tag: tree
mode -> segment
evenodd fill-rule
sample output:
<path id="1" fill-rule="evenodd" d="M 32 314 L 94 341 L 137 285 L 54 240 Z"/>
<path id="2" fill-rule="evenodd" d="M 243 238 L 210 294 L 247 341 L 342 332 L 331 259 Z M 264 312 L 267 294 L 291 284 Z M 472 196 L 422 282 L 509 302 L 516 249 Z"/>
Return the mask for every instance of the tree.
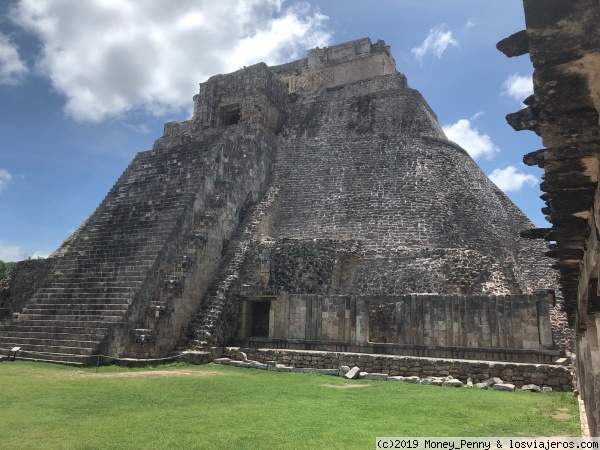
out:
<path id="1" fill-rule="evenodd" d="M 14 262 L 5 262 L 1 260 L 0 261 L 0 280 L 6 278 L 9 274 L 11 269 L 14 264 Z"/>

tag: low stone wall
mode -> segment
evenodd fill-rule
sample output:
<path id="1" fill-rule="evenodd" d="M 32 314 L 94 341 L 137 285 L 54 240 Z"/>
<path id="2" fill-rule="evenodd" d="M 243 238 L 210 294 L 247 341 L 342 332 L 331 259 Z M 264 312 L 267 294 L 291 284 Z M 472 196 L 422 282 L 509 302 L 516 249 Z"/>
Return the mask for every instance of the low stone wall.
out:
<path id="1" fill-rule="evenodd" d="M 502 363 L 496 362 L 425 358 L 353 353 L 285 350 L 231 347 L 225 347 L 222 356 L 233 360 L 240 359 L 238 353 L 243 350 L 249 359 L 260 362 L 273 361 L 298 368 L 311 367 L 322 369 L 336 369 L 342 365 L 351 367 L 358 366 L 362 371 L 386 374 L 390 376 L 417 376 L 421 378 L 432 376 L 451 376 L 464 382 L 470 377 L 474 383 L 482 382 L 490 378 L 497 377 L 518 387 L 528 384 L 535 384 L 541 387 L 550 387 L 556 391 L 573 391 L 573 377 L 571 368 L 566 366 L 538 364 Z"/>

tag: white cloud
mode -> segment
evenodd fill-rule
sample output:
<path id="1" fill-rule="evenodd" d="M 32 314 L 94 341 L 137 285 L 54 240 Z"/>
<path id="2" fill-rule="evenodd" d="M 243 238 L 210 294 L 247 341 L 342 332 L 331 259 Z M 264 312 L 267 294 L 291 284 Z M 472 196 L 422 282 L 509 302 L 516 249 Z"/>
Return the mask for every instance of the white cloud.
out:
<path id="1" fill-rule="evenodd" d="M 532 76 L 521 76 L 518 74 L 514 74 L 509 76 L 503 84 L 503 94 L 511 97 L 520 102 L 521 102 L 533 93 L 533 85 Z"/>
<path id="2" fill-rule="evenodd" d="M 20 57 L 17 48 L 6 35 L 0 33 L 0 85 L 14 85 L 19 83 L 23 76 L 27 74 L 29 70 Z"/>
<path id="3" fill-rule="evenodd" d="M 0 169 L 0 192 L 4 189 L 11 180 L 12 179 L 12 175 L 7 171 L 3 169 Z"/>
<path id="4" fill-rule="evenodd" d="M 466 119 L 461 119 L 457 122 L 450 125 L 446 125 L 442 127 L 448 139 L 458 144 L 466 150 L 473 159 L 483 156 L 488 159 L 492 159 L 494 155 L 500 151 L 500 150 L 492 141 L 488 135 L 480 133 L 477 128 L 472 127 L 470 120 Z"/>
<path id="5" fill-rule="evenodd" d="M 12 245 L 0 240 L 0 260 L 6 262 L 10 262 L 22 260 L 23 252 L 22 248 L 16 245 Z"/>
<path id="6" fill-rule="evenodd" d="M 509 166 L 504 169 L 497 168 L 492 171 L 493 172 L 487 176 L 504 192 L 513 191 L 521 190 L 525 186 L 533 187 L 537 185 L 538 180 L 534 175 L 518 172 L 514 166 Z"/>
<path id="7" fill-rule="evenodd" d="M 452 36 L 452 32 L 446 30 L 446 24 L 440 24 L 430 30 L 426 38 L 421 45 L 412 49 L 411 52 L 420 63 L 429 52 L 440 59 L 442 55 L 449 46 L 454 46 L 458 47 L 458 43 Z"/>
<path id="8" fill-rule="evenodd" d="M 474 18 L 469 18 L 465 26 L 465 30 L 466 28 L 467 30 L 475 26 L 475 22 Z"/>
<path id="9" fill-rule="evenodd" d="M 261 61 L 274 64 L 305 55 L 306 49 L 329 44 L 332 35 L 324 28 L 328 18 L 306 3 L 283 9 L 283 0 L 179 0 L 175 2 L 160 0 L 104 0 L 99 2 L 63 0 L 20 0 L 11 17 L 18 24 L 40 37 L 43 48 L 36 67 L 51 79 L 55 89 L 66 97 L 65 111 L 76 120 L 97 122 L 136 110 L 146 111 L 158 115 L 173 114 L 188 110 L 201 82 L 214 74 L 230 72 Z"/>
<path id="10" fill-rule="evenodd" d="M 28 250 L 18 245 L 10 244 L 8 242 L 0 240 L 0 260 L 7 262 L 12 262 L 21 261 L 28 258 L 35 259 L 42 258 L 46 258 L 50 255 L 46 252 L 40 251 L 34 251 Z"/>

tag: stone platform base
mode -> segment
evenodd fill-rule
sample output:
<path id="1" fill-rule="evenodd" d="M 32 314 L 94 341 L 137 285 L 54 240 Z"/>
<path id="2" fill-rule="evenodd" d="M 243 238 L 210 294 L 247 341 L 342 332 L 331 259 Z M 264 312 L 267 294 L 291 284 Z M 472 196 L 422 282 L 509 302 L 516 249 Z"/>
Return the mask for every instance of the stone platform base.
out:
<path id="1" fill-rule="evenodd" d="M 421 378 L 432 376 L 451 376 L 465 383 L 469 377 L 475 383 L 482 382 L 493 377 L 498 377 L 507 383 L 511 383 L 518 387 L 529 384 L 535 384 L 541 387 L 550 387 L 556 391 L 573 391 L 572 367 L 548 364 L 533 364 L 509 362 L 494 362 L 478 360 L 467 360 L 415 357 L 360 353 L 258 348 L 234 347 L 225 347 L 221 356 L 235 360 L 239 358 L 239 352 L 243 351 L 249 360 L 260 362 L 272 361 L 297 368 L 312 367 L 319 369 L 335 369 L 341 366 L 358 366 L 362 371 L 386 374 L 390 376 L 417 376 Z"/>
<path id="2" fill-rule="evenodd" d="M 506 361 L 524 363 L 535 363 L 552 364 L 565 355 L 563 351 L 557 350 L 537 350 L 490 348 L 482 348 L 447 346 L 432 346 L 408 344 L 404 345 L 389 343 L 354 343 L 330 341 L 260 338 L 247 338 L 236 342 L 240 347 L 257 348 L 322 351 L 329 352 L 342 352 L 421 357 L 453 359 L 481 360 L 488 361 Z"/>

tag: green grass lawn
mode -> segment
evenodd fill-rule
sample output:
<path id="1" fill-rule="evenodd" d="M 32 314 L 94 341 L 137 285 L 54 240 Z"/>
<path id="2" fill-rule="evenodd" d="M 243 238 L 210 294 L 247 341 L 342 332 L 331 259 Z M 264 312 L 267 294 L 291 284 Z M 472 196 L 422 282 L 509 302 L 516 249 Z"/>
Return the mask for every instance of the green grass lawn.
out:
<path id="1" fill-rule="evenodd" d="M 414 385 L 406 383 L 365 380 L 347 380 L 337 377 L 313 374 L 272 372 L 215 365 L 196 366 L 176 364 L 152 369 L 128 369 L 113 367 L 82 369 L 17 361 L 0 363 L 0 449 L 115 449 L 260 448 L 363 449 L 374 448 L 375 436 L 556 436 L 579 435 L 577 403 L 570 393 L 535 394 L 520 391 L 515 393 Z"/>

